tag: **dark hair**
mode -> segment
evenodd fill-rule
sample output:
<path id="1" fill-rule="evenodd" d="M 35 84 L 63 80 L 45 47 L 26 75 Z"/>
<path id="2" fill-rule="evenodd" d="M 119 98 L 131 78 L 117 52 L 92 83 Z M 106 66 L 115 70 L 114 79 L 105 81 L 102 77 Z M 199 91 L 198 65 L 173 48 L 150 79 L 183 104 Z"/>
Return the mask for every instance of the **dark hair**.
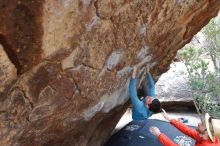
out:
<path id="1" fill-rule="evenodd" d="M 161 104 L 159 100 L 158 99 L 154 99 L 150 105 L 149 103 L 149 111 L 150 109 L 153 113 L 157 113 L 162 112 L 161 108 Z"/>

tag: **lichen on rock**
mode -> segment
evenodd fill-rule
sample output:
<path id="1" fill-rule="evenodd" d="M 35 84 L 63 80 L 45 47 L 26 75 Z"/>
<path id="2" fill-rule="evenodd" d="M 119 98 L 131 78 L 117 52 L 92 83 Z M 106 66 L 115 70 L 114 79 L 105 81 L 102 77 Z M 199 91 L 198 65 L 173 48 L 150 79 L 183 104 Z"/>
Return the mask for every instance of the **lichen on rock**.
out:
<path id="1" fill-rule="evenodd" d="M 131 1 L 119 0 L 115 1 L 107 0 L 61 0 L 57 1 L 51 0 L 0 0 L 0 8 L 0 82 L 0 145 L 16 145 L 40 145 L 102 145 L 105 141 L 128 105 L 129 97 L 127 89 L 130 75 L 134 65 L 140 63 L 150 64 L 150 70 L 155 77 L 159 77 L 163 73 L 168 70 L 170 64 L 174 58 L 178 49 L 182 47 L 213 17 L 218 13 L 220 6 L 220 0 L 207 1 L 203 0 L 181 1 L 139 0 Z"/>

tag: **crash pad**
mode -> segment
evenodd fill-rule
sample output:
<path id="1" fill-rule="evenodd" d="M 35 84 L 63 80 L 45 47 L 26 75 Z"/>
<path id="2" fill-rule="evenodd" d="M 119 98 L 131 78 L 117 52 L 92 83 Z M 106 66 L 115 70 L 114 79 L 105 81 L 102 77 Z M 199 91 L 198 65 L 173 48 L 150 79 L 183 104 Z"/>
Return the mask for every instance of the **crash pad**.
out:
<path id="1" fill-rule="evenodd" d="M 113 135 L 111 137 L 105 144 L 104 146 L 163 146 L 159 141 L 156 136 L 152 135 L 149 130 L 150 126 L 155 126 L 159 128 L 162 133 L 164 133 L 171 139 L 178 144 L 182 146 L 193 146 L 196 142 L 191 138 L 182 133 L 177 129 L 169 123 L 164 121 L 152 119 L 148 119 L 146 120 L 136 121 L 132 121 L 125 126 L 123 128 Z M 195 127 L 190 126 L 193 128 Z"/>

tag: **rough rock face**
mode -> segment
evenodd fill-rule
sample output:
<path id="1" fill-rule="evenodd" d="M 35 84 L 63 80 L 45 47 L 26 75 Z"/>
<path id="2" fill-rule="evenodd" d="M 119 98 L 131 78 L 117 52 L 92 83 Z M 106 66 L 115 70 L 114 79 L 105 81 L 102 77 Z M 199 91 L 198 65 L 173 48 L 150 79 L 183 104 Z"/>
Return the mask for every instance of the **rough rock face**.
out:
<path id="1" fill-rule="evenodd" d="M 108 0 L 0 0 L 0 7 L 0 82 L 0 145 L 28 146 L 53 145 L 92 145 L 97 146 L 102 144 L 107 138 L 126 108 L 129 97 L 127 87 L 132 66 L 138 63 L 149 63 L 153 74 L 155 78 L 167 70 L 178 49 L 191 40 L 192 36 L 202 28 L 210 19 L 216 15 L 220 7 L 220 0 L 192 0 L 188 1 L 180 0 L 120 0 L 114 1 Z"/>
<path id="2" fill-rule="evenodd" d="M 170 101 L 177 100 L 175 101 L 182 100 L 180 101 L 188 100 L 192 100 L 191 90 L 190 89 L 189 85 L 187 85 L 189 79 L 185 65 L 181 62 L 175 62 L 171 64 L 169 71 L 163 74 L 157 82 L 155 87 L 156 89 L 156 96 L 159 96 L 160 100 L 163 101 Z"/>
<path id="3" fill-rule="evenodd" d="M 188 84 L 189 77 L 185 66 L 184 63 L 180 62 L 175 62 L 171 64 L 170 67 L 169 71 L 165 73 L 161 76 L 157 82 L 155 87 L 156 89 L 156 95 L 163 103 L 163 107 L 170 108 L 183 108 L 183 106 L 190 106 L 188 107 L 194 106 L 192 92 L 189 85 Z"/>

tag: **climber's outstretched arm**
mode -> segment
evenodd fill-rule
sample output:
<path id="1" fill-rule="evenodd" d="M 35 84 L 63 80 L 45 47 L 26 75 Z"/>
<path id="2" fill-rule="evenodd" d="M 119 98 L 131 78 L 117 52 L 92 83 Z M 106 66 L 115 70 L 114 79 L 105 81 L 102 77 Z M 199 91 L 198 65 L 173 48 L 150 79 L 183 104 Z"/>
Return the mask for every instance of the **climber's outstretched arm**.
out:
<path id="1" fill-rule="evenodd" d="M 147 65 L 146 70 L 147 74 L 146 79 L 148 83 L 148 93 L 149 91 L 148 96 L 156 97 L 155 96 L 155 86 L 154 81 L 151 74 L 149 70 L 149 65 Z"/>

